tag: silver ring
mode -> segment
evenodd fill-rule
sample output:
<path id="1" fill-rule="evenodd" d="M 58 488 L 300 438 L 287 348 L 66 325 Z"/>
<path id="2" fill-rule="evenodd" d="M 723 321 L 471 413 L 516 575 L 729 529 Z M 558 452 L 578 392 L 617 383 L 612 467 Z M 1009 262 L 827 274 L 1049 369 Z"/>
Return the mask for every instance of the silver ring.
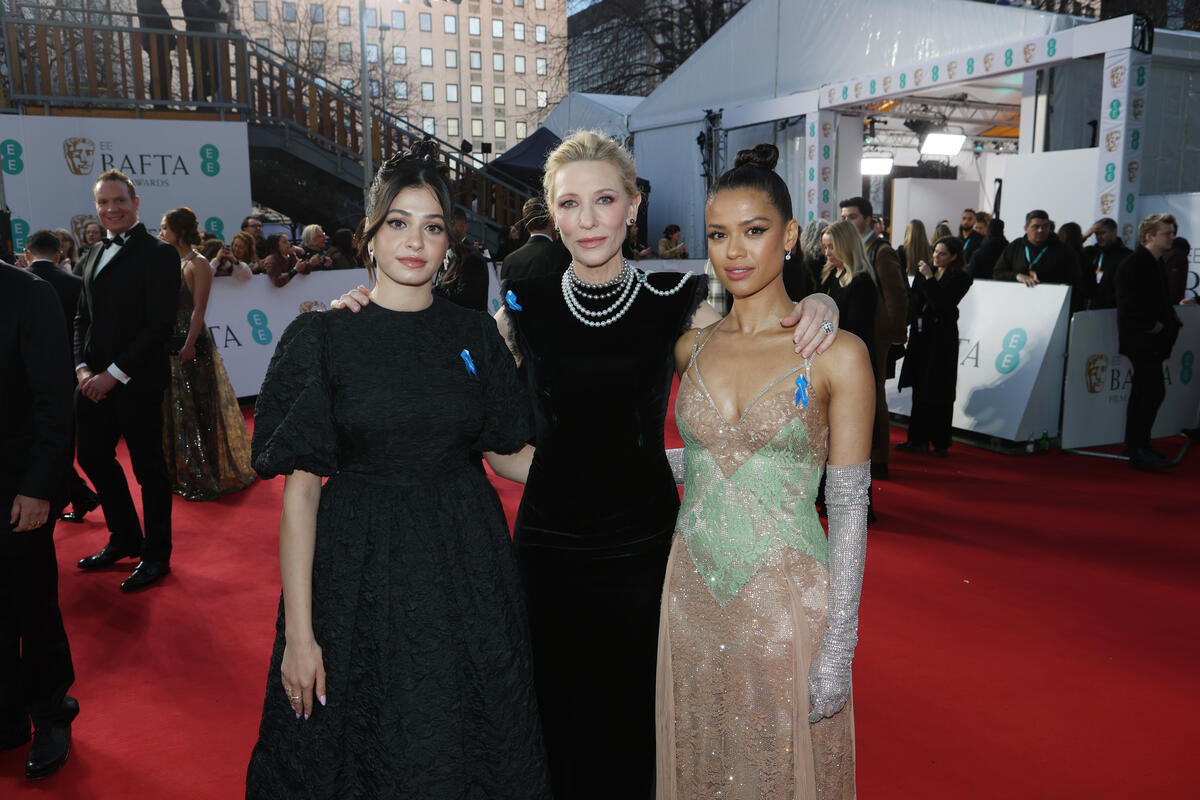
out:
<path id="1" fill-rule="evenodd" d="M 829 320 L 824 320 L 821 324 L 821 329 L 826 335 L 834 333 L 834 324 Z"/>
<path id="2" fill-rule="evenodd" d="M 287 699 L 294 701 L 302 699 L 302 697 L 300 696 L 289 696 L 289 698 Z"/>

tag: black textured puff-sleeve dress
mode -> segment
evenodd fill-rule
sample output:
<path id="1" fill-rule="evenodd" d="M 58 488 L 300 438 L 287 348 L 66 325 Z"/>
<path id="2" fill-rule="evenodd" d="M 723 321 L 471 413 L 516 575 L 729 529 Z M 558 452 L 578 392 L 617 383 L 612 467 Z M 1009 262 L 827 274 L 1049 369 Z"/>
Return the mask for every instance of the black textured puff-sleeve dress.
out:
<path id="1" fill-rule="evenodd" d="M 526 614 L 501 503 L 485 476 L 468 460 L 471 449 L 513 453 L 528 437 L 528 403 L 507 348 L 490 318 L 435 297 L 430 308 L 398 313 L 372 303 L 356 315 L 345 311 L 302 314 L 281 337 L 257 401 L 252 463 L 264 479 L 298 469 L 326 476 L 317 517 L 312 593 L 313 628 L 326 670 L 327 706 L 315 705 L 311 720 L 296 719 L 279 679 L 286 623 L 281 599 L 258 741 L 251 756 L 247 779 L 247 798 L 446 798 L 480 800 L 550 797 L 534 691 Z"/>
<path id="2" fill-rule="evenodd" d="M 674 371 L 673 347 L 706 294 L 707 278 L 671 272 L 639 274 L 665 297 L 643 289 L 621 317 L 607 326 L 585 326 L 567 309 L 560 276 L 534 278 L 506 283 L 507 316 L 522 357 L 534 405 L 537 447 L 514 529 L 514 542 L 530 612 L 538 696 L 556 799 L 647 797 L 653 783 L 655 671 L 660 598 L 680 499 L 664 450 L 664 423 Z M 606 308 L 615 298 L 607 296 L 595 305 Z"/>

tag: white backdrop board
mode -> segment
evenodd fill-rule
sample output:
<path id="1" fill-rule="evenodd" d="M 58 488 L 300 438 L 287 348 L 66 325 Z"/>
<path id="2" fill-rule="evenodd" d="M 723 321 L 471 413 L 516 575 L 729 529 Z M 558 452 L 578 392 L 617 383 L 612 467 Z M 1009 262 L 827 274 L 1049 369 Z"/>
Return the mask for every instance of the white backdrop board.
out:
<path id="1" fill-rule="evenodd" d="M 1016 282 L 976 281 L 959 305 L 960 350 L 953 427 L 1013 441 L 1028 441 L 1039 438 L 1044 431 L 1051 437 L 1058 435 L 1064 363 L 1067 340 L 1069 287 L 1044 283 L 1032 289 Z M 889 411 L 905 415 L 911 413 L 912 389 L 898 391 L 896 378 L 885 382 Z M 899 376 L 902 360 L 896 367 Z"/>
<path id="2" fill-rule="evenodd" d="M 14 248 L 20 253 L 30 232 L 42 228 L 67 227 L 81 240 L 85 223 L 97 220 L 91 190 L 98 175 L 114 167 L 130 175 L 141 201 L 140 215 L 150 232 L 157 232 L 163 212 L 182 205 L 195 210 L 201 227 L 228 241 L 251 206 L 247 130 L 245 123 L 1 115 L 0 120 L 0 159 L 6 200 L 11 211 Z"/>
<path id="3" fill-rule="evenodd" d="M 908 222 L 912 219 L 918 219 L 924 223 L 927 236 L 931 237 L 938 220 L 947 219 L 953 232 L 957 235 L 962 212 L 966 208 L 977 209 L 980 198 L 980 185 L 976 182 L 944 179 L 898 178 L 892 182 L 891 231 L 893 246 L 902 245 Z"/>
<path id="4" fill-rule="evenodd" d="M 1044 209 L 1058 226 L 1068 222 L 1076 222 L 1086 231 L 1094 221 L 1095 185 L 1100 154 L 1098 148 L 1081 149 L 1006 156 L 1000 216 L 1006 223 L 1005 233 L 1010 240 L 1021 237 L 1026 213 L 1034 209 Z"/>
<path id="5" fill-rule="evenodd" d="M 1066 448 L 1088 447 L 1123 442 L 1127 403 L 1131 387 L 1132 369 L 1127 359 L 1118 353 L 1116 309 L 1075 313 L 1071 323 L 1068 365 L 1064 394 L 1062 446 Z M 1175 306 L 1184 325 L 1170 357 L 1163 363 L 1166 394 L 1155 420 L 1151 435 L 1156 438 L 1176 434 L 1183 428 L 1196 426 L 1200 403 L 1200 376 L 1195 375 L 1197 354 L 1200 350 L 1200 305 Z"/>

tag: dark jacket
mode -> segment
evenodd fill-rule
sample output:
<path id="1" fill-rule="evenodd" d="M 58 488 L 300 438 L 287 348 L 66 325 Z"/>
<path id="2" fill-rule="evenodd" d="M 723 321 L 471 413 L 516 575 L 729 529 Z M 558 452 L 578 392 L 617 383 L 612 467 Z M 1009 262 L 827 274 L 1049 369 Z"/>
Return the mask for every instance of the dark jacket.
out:
<path id="1" fill-rule="evenodd" d="M 1176 237 L 1170 251 L 1164 256 L 1163 261 L 1165 266 L 1169 290 L 1169 298 L 1172 304 L 1176 304 L 1182 301 L 1185 297 L 1188 287 L 1190 261 L 1189 256 L 1191 248 L 1189 242 L 1181 237 Z M 1196 287 L 1192 287 L 1192 297 L 1197 299 Z"/>
<path id="2" fill-rule="evenodd" d="M 950 402 L 955 399 L 959 345 L 958 321 L 959 317 L 958 306 L 974 281 L 965 270 L 952 270 L 944 273 L 940 279 L 927 279 L 919 273 L 914 278 L 912 289 L 912 320 L 909 331 L 907 349 L 898 383 L 899 388 L 914 386 L 923 401 Z"/>
<path id="3" fill-rule="evenodd" d="M 858 275 L 846 286 L 842 287 L 832 272 L 822 286 L 822 290 L 833 298 L 839 310 L 839 329 L 859 337 L 866 346 L 874 364 L 875 341 L 874 343 L 875 319 L 880 303 L 880 294 L 876 285 L 869 275 L 864 272 Z"/>
<path id="4" fill-rule="evenodd" d="M 981 234 L 973 230 L 970 234 L 963 239 L 963 253 L 964 263 L 969 263 L 970 259 L 978 250 L 986 237 Z"/>
<path id="5" fill-rule="evenodd" d="M 171 246 L 150 235 L 143 224 L 139 223 L 127 232 L 128 240 L 96 276 L 95 268 L 103 251 L 100 247 L 90 250 L 85 260 L 83 284 L 77 308 L 73 333 L 75 364 L 85 363 L 96 373 L 104 371 L 113 363 L 134 381 L 150 387 L 166 385 L 168 375 L 167 342 L 173 331 L 181 277 L 178 252 Z"/>
<path id="6" fill-rule="evenodd" d="M 571 261 L 570 253 L 560 241 L 550 239 L 543 234 L 532 234 L 527 242 L 504 258 L 501 267 L 501 280 L 521 280 L 545 276 L 561 276 Z"/>
<path id="7" fill-rule="evenodd" d="M 299 259 L 295 254 L 289 252 L 286 256 L 277 252 L 270 255 L 260 260 L 261 268 L 278 288 L 284 286 L 296 275 L 291 270 L 297 266 Z"/>
<path id="8" fill-rule="evenodd" d="M 467 245 L 463 245 L 463 259 L 456 278 L 450 283 L 443 283 L 443 276 L 439 275 L 433 289 L 434 293 L 463 307 L 478 311 L 487 311 L 487 304 L 489 284 L 488 271 L 490 267 L 477 247 Z"/>
<path id="9" fill-rule="evenodd" d="M 1084 282 L 1089 284 L 1090 292 L 1088 309 L 1107 309 L 1116 307 L 1115 288 L 1115 278 L 1119 265 L 1133 252 L 1117 237 L 1110 246 L 1102 250 L 1097 244 L 1084 248 Z"/>
<path id="10" fill-rule="evenodd" d="M 73 348 L 73 330 L 78 300 L 82 287 L 82 279 L 63 269 L 50 260 L 35 260 L 29 264 L 29 271 L 51 285 L 58 297 L 62 307 L 68 347 Z M 81 256 L 80 263 L 84 260 Z"/>
<path id="11" fill-rule="evenodd" d="M 1004 249 L 993 269 L 993 279 L 1015 281 L 1017 275 L 1036 273 L 1039 283 L 1064 284 L 1072 287 L 1070 306 L 1072 312 L 1083 309 L 1090 294 L 1089 288 L 1084 282 L 1083 275 L 1076 253 L 1061 242 L 1055 234 L 1050 234 L 1046 242 L 1040 247 L 1032 246 L 1025 236 L 1015 239 Z"/>
<path id="12" fill-rule="evenodd" d="M 1170 301 L 1165 266 L 1140 244 L 1133 253 L 1121 263 L 1116 275 L 1116 291 L 1119 352 L 1132 359 L 1151 355 L 1164 359 L 1169 356 L 1178 334 L 1181 323 Z M 1157 323 L 1163 324 L 1159 333 L 1150 333 Z"/>
<path id="13" fill-rule="evenodd" d="M 51 501 L 58 508 L 64 493 L 63 478 L 71 461 L 72 437 L 72 375 L 69 350 L 65 338 L 65 324 L 59 310 L 60 302 L 51 286 L 30 272 L 0 262 L 0 505 L 4 510 L 0 530 L 10 530 L 9 514 L 15 494 Z"/>

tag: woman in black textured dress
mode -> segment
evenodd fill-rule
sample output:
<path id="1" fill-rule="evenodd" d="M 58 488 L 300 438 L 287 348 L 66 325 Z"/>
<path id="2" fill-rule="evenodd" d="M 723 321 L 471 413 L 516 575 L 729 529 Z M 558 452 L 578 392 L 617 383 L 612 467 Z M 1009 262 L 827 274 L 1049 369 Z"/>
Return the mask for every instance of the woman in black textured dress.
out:
<path id="1" fill-rule="evenodd" d="M 584 131 L 568 138 L 548 157 L 544 187 L 547 203 L 573 261 L 563 275 L 511 282 L 505 287 L 506 305 L 497 320 L 524 365 L 534 403 L 537 447 L 513 535 L 530 614 L 538 698 L 556 800 L 591 798 L 642 800 L 653 794 L 655 670 L 660 599 L 679 498 L 662 442 L 674 366 L 673 344 L 684 329 L 712 324 L 720 318 L 704 300 L 706 277 L 670 272 L 647 274 L 624 261 L 620 249 L 640 203 L 632 158 L 613 139 Z M 834 337 L 822 330 L 822 321 L 838 319 L 830 299 L 813 297 L 793 313 L 805 352 L 827 348 Z M 366 300 L 359 290 L 341 297 L 352 308 Z"/>
<path id="2" fill-rule="evenodd" d="M 452 210 L 449 186 L 435 161 L 409 154 L 383 165 L 371 188 L 364 242 L 378 273 L 371 306 L 358 316 L 343 311 L 301 314 L 281 337 L 258 400 L 253 443 L 254 467 L 265 477 L 287 474 L 279 539 L 283 590 L 260 730 L 247 775 L 247 798 L 434 798 L 482 800 L 550 797 L 534 692 L 526 613 L 500 501 L 468 453 L 482 450 L 495 471 L 521 479 L 527 469 L 528 404 L 507 348 L 490 318 L 431 295 L 432 282 L 450 246 L 446 225 Z"/>

